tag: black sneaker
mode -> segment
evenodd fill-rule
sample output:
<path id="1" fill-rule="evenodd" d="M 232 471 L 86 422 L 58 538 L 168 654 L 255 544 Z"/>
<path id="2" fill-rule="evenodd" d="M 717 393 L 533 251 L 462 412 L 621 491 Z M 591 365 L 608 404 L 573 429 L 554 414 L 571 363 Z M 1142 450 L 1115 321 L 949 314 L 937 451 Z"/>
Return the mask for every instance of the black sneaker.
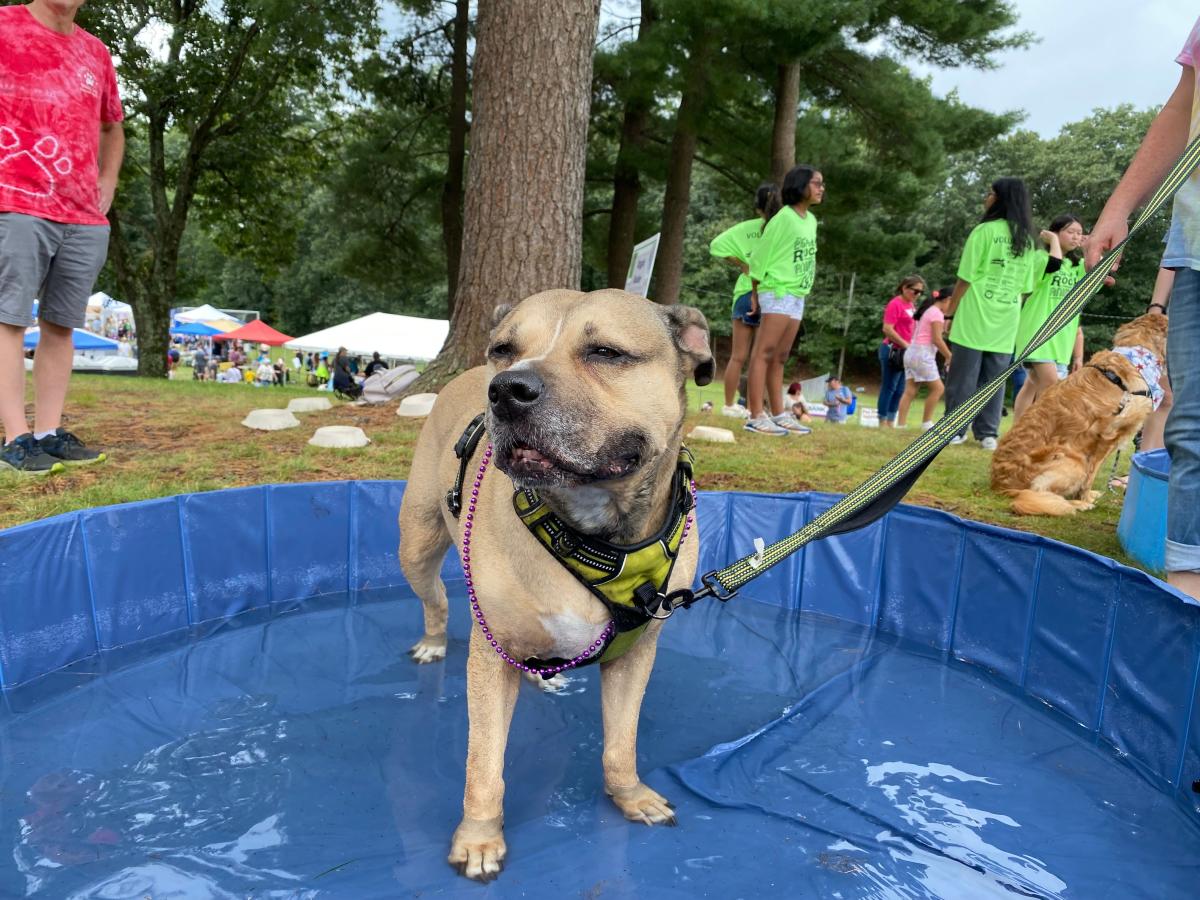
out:
<path id="1" fill-rule="evenodd" d="M 102 452 L 88 449 L 75 435 L 60 427 L 54 434 L 41 439 L 38 443 L 45 454 L 68 465 L 82 465 L 106 461 L 107 456 Z"/>
<path id="2" fill-rule="evenodd" d="M 35 440 L 31 433 L 26 433 L 6 443 L 0 444 L 0 466 L 28 475 L 43 475 L 62 472 L 64 467 L 61 461 L 45 452 L 39 442 Z"/>

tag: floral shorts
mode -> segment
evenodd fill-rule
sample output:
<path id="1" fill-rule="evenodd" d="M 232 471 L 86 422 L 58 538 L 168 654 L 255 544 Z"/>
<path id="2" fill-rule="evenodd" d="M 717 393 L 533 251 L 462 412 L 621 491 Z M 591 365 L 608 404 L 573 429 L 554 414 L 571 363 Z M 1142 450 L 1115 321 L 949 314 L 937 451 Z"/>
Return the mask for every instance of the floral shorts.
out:
<path id="1" fill-rule="evenodd" d="M 919 383 L 938 381 L 941 377 L 938 371 L 936 363 L 936 347 L 932 344 L 911 344 L 906 350 L 904 356 L 904 369 L 906 379 Z"/>

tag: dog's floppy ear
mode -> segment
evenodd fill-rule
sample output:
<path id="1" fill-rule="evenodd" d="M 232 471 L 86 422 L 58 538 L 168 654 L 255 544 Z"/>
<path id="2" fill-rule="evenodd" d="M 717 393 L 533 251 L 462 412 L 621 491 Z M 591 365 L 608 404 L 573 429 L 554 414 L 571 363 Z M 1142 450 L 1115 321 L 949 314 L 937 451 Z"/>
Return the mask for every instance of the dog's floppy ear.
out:
<path id="1" fill-rule="evenodd" d="M 662 308 L 672 331 L 677 349 L 689 361 L 696 384 L 702 386 L 709 384 L 715 376 L 715 363 L 709 342 L 709 331 L 706 319 L 701 311 L 692 307 L 673 304 Z"/>

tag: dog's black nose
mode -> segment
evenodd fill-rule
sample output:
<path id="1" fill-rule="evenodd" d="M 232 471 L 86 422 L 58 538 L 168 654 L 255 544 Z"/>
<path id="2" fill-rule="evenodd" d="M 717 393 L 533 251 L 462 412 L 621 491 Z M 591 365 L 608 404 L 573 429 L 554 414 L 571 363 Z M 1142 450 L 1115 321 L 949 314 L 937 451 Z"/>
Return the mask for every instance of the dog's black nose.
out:
<path id="1" fill-rule="evenodd" d="M 498 374 L 491 380 L 488 390 L 489 401 L 494 411 L 499 414 L 515 415 L 525 412 L 535 405 L 545 392 L 545 384 L 535 371 L 527 369 L 505 371 Z"/>

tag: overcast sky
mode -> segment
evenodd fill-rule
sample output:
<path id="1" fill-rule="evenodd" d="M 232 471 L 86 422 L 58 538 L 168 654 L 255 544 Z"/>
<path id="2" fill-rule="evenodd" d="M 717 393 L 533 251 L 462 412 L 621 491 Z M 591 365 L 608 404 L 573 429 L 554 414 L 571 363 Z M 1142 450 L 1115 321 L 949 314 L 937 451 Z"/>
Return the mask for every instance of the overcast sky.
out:
<path id="1" fill-rule="evenodd" d="M 1175 59 L 1200 12 L 1200 0 L 1012 0 L 1020 18 L 1019 29 L 1036 34 L 1041 40 L 1027 49 L 1008 52 L 997 58 L 998 68 L 988 71 L 923 69 L 915 59 L 907 62 L 915 70 L 932 75 L 934 91 L 942 96 L 956 87 L 963 102 L 996 112 L 1023 109 L 1028 115 L 1023 125 L 1046 137 L 1056 135 L 1062 124 L 1087 117 L 1095 107 L 1111 107 L 1127 102 L 1139 108 L 1162 105 L 1179 80 L 1180 68 Z"/>

